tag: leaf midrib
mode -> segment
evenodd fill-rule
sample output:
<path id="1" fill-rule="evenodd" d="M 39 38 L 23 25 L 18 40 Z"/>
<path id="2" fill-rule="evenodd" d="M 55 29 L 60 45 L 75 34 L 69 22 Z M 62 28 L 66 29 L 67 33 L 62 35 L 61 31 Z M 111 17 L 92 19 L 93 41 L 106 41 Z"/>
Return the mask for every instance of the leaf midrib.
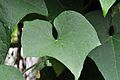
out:
<path id="1" fill-rule="evenodd" d="M 115 61 L 115 66 L 116 70 L 117 80 L 119 80 L 119 79 L 118 73 L 117 68 L 118 70 L 117 65 L 116 55 L 115 52 L 116 54 L 115 49 L 113 39 L 115 38 L 111 37 L 110 39 L 113 52 Z"/>

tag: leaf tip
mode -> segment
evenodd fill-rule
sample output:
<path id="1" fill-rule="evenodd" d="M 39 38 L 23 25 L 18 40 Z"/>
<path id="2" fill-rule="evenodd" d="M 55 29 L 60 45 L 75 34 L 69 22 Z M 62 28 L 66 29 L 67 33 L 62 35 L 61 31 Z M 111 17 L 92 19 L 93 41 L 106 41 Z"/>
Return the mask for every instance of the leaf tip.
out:
<path id="1" fill-rule="evenodd" d="M 108 11 L 102 10 L 104 18 L 105 17 L 106 17 Z"/>

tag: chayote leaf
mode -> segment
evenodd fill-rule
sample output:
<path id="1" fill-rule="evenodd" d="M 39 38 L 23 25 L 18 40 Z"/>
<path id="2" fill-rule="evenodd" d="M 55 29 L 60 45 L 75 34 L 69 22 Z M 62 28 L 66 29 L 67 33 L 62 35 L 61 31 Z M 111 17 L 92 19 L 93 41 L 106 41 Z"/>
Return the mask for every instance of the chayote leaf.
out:
<path id="1" fill-rule="evenodd" d="M 80 14 L 76 12 L 72 11 L 65 11 L 60 14 L 60 15 L 56 17 L 54 21 L 54 25 L 57 30 L 58 34 L 58 38 L 56 40 L 53 38 L 52 31 L 52 24 L 46 21 L 41 20 L 37 20 L 25 22 L 22 39 L 23 51 L 25 56 L 41 56 L 39 57 L 45 56 L 49 56 L 55 58 L 61 62 L 75 75 L 75 79 L 77 80 L 79 78 L 83 65 L 85 59 L 89 52 L 97 46 L 101 44 L 100 43 L 95 30 L 89 22 Z"/>
<path id="2" fill-rule="evenodd" d="M 88 13 L 86 16 L 87 18 L 95 28 L 98 34 L 100 40 L 102 44 L 102 45 L 91 51 L 91 54 L 90 52 L 89 57 L 93 59 L 97 65 L 103 76 L 104 76 L 105 80 L 120 80 L 120 48 L 119 50 L 120 46 L 120 27 L 119 29 L 120 25 L 118 24 L 120 24 L 118 20 L 119 20 L 120 16 L 119 14 L 118 16 L 118 14 L 114 16 L 114 17 L 110 19 L 111 18 L 107 16 L 105 19 L 102 15 L 103 14 L 98 11 L 93 11 L 95 12 Z"/>

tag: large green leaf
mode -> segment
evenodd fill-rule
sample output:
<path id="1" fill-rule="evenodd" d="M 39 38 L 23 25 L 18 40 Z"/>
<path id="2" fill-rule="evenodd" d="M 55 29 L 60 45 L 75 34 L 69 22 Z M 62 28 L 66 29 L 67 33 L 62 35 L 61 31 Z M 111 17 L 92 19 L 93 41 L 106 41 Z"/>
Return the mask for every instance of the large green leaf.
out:
<path id="1" fill-rule="evenodd" d="M 107 13 L 110 8 L 115 2 L 117 0 L 99 0 L 102 8 L 103 14 L 105 17 Z"/>
<path id="2" fill-rule="evenodd" d="M 76 12 L 72 11 L 66 11 L 62 13 L 54 20 L 54 25 L 58 32 L 58 39 L 56 40 L 53 38 L 52 33 L 52 26 L 49 22 L 40 20 L 36 20 L 29 22 L 25 22 L 25 23 L 22 40 L 23 49 L 25 56 L 50 56 L 55 58 L 61 62 L 70 69 L 70 71 L 74 74 L 76 79 L 78 79 L 82 69 L 84 61 L 89 52 L 97 46 L 100 45 L 96 32 L 90 23 L 80 14 Z"/>
<path id="3" fill-rule="evenodd" d="M 8 35 L 9 37 L 9 29 L 5 27 L 4 27 L 3 23 L 0 22 L 0 64 L 3 64 L 8 50 L 9 46 L 9 44 L 8 44 L 10 39 L 9 39 Z"/>
<path id="4" fill-rule="evenodd" d="M 44 0 L 0 0 L 0 21 L 4 22 L 4 26 L 5 25 L 9 27 L 12 27 L 16 25 L 24 16 L 30 13 L 38 13 L 42 15 L 46 15 L 44 16 L 48 15 L 48 13 Z"/>
<path id="5" fill-rule="evenodd" d="M 25 80 L 23 77 L 23 76 L 17 68 L 16 70 L 16 68 L 4 65 L 0 65 L 0 80 Z"/>
<path id="6" fill-rule="evenodd" d="M 118 28 L 120 23 L 117 23 L 120 21 L 117 21 L 120 18 L 120 15 L 116 15 L 116 19 L 117 19 L 116 21 L 115 18 L 114 17 L 111 21 L 108 17 L 106 18 L 105 19 L 99 11 L 94 11 L 96 12 L 92 12 L 86 15 L 87 19 L 92 23 L 98 33 L 99 38 L 102 44 L 102 45 L 93 50 L 89 55 L 89 57 L 90 57 L 94 60 L 98 67 L 105 79 L 106 80 L 120 80 L 120 35 L 119 30 L 120 28 Z M 111 31 L 112 31 L 112 35 L 109 35 Z"/>

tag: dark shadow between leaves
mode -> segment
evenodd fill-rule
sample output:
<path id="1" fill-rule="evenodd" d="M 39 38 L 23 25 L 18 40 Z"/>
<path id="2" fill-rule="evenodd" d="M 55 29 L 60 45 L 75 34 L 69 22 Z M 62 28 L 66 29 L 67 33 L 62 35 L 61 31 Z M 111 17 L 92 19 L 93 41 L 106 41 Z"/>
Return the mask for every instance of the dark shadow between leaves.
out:
<path id="1" fill-rule="evenodd" d="M 29 21 L 31 21 L 37 19 L 44 20 L 48 21 L 47 17 L 36 13 L 29 13 L 31 14 L 27 14 L 23 19 L 22 18 L 20 22 Z"/>
<path id="2" fill-rule="evenodd" d="M 102 75 L 98 69 L 98 68 L 95 63 L 91 58 L 87 57 L 84 63 L 83 69 L 80 76 L 79 80 L 105 80 Z"/>

